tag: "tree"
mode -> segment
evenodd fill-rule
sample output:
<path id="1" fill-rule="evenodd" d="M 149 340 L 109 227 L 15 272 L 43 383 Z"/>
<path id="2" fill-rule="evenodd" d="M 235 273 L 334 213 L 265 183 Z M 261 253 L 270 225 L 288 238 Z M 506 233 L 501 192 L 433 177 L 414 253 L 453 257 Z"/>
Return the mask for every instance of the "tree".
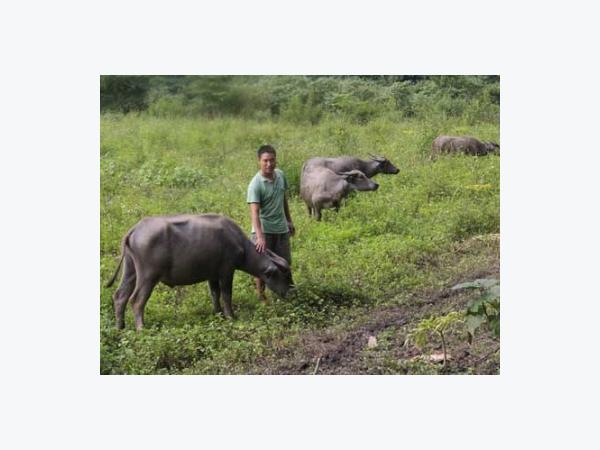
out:
<path id="1" fill-rule="evenodd" d="M 103 75 L 100 77 L 100 97 L 101 111 L 119 111 L 125 113 L 134 110 L 144 110 L 147 106 L 147 97 L 149 86 L 149 76 L 104 75 Z"/>

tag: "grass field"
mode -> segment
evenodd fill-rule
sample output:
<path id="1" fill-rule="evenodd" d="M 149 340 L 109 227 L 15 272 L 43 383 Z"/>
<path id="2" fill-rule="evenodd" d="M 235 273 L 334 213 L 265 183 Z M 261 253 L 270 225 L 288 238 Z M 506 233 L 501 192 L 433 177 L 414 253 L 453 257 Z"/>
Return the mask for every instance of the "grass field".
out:
<path id="1" fill-rule="evenodd" d="M 418 319 L 463 308 L 465 302 L 451 296 L 449 301 L 423 302 L 423 298 L 437 298 L 435 293 L 477 274 L 497 274 L 499 239 L 499 157 L 444 156 L 435 162 L 428 161 L 430 143 L 437 134 L 465 134 L 499 142 L 499 124 L 469 125 L 459 120 L 431 121 L 376 119 L 362 126 L 331 118 L 316 125 L 234 119 L 165 119 L 133 114 L 101 116 L 101 295 L 100 304 L 101 374 L 196 374 L 311 373 L 323 350 L 314 343 L 345 338 L 377 317 L 382 326 L 369 332 L 380 335 L 376 349 L 358 348 L 355 357 L 341 369 L 329 365 L 330 373 L 498 373 L 498 357 L 486 370 L 470 365 L 469 359 L 445 369 L 420 357 L 421 350 L 402 344 L 406 334 Z M 258 303 L 250 276 L 236 271 L 232 301 L 238 318 L 233 322 L 213 315 L 207 283 L 171 289 L 159 284 L 147 304 L 144 331 L 135 333 L 130 308 L 126 314 L 126 330 L 115 330 L 111 295 L 117 287 L 103 288 L 118 263 L 121 238 L 143 216 L 183 213 L 220 213 L 228 216 L 249 232 L 250 220 L 245 188 L 257 170 L 255 151 L 263 143 L 273 144 L 278 152 L 278 164 L 290 182 L 290 208 L 297 232 L 292 241 L 294 279 L 299 289 L 285 301 L 270 294 L 270 304 Z M 357 155 L 366 158 L 369 152 L 387 156 L 400 170 L 399 175 L 378 175 L 379 191 L 352 195 L 338 213 L 326 209 L 321 223 L 310 220 L 297 193 L 302 162 L 313 156 Z M 484 333 L 468 352 L 483 355 L 497 343 Z M 449 344 L 464 350 L 464 340 L 458 331 Z M 403 323 L 383 320 L 394 311 L 403 316 Z M 433 341 L 422 353 L 435 350 Z"/>

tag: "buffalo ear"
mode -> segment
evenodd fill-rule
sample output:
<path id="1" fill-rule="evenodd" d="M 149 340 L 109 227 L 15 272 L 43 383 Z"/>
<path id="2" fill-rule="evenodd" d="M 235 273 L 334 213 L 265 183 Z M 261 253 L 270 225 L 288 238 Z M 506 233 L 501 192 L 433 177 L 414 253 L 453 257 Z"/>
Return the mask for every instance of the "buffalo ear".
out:
<path id="1" fill-rule="evenodd" d="M 342 176 L 343 178 L 347 180 L 355 178 L 358 172 L 357 170 L 353 170 L 351 171 L 338 173 L 338 175 Z"/>
<path id="2" fill-rule="evenodd" d="M 378 162 L 382 163 L 386 161 L 388 159 L 382 156 L 376 155 L 372 155 L 374 154 L 369 153 L 370 158 L 375 161 Z"/>
<path id="3" fill-rule="evenodd" d="M 273 252 L 271 250 L 267 249 L 266 251 L 267 255 L 275 265 L 276 267 L 285 272 L 288 272 L 290 269 L 289 265 L 286 260 Z"/>

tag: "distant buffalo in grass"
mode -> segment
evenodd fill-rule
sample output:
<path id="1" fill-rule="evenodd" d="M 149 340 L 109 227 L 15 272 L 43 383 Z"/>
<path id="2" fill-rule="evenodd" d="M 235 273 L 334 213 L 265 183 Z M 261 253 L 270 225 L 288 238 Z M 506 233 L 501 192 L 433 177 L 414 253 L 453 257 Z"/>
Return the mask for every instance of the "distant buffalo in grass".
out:
<path id="1" fill-rule="evenodd" d="M 468 155 L 481 156 L 491 153 L 499 153 L 500 148 L 498 144 L 490 141 L 488 142 L 482 142 L 475 138 L 467 136 L 439 136 L 433 140 L 431 151 L 431 159 L 434 159 L 444 153 L 450 154 L 463 153 Z"/>
<path id="2" fill-rule="evenodd" d="M 371 178 L 379 173 L 388 174 L 395 174 L 399 173 L 399 169 L 393 165 L 391 161 L 382 156 L 370 155 L 370 160 L 363 160 L 356 157 L 349 156 L 331 157 L 315 157 L 310 159 L 305 163 L 304 167 L 308 169 L 315 167 L 324 167 L 329 169 L 336 173 L 349 172 L 353 170 L 358 170 L 369 178 Z"/>
<path id="3" fill-rule="evenodd" d="M 374 182 L 359 170 L 352 170 L 348 172 L 337 173 L 325 167 L 318 166 L 308 167 L 304 165 L 301 182 L 300 195 L 306 204 L 309 216 L 314 216 L 318 222 L 321 220 L 321 210 L 325 208 L 333 208 L 337 211 L 341 205 L 341 201 L 353 191 L 373 191 L 378 189 L 379 185 Z"/>

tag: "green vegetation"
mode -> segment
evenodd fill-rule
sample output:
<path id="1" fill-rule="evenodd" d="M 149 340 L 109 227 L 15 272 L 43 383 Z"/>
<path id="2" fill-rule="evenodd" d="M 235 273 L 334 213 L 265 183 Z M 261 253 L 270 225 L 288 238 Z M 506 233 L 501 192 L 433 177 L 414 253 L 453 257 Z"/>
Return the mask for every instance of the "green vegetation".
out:
<path id="1" fill-rule="evenodd" d="M 240 117 L 259 120 L 278 119 L 294 123 L 317 123 L 332 116 L 345 118 L 350 123 L 363 124 L 382 116 L 399 118 L 442 119 L 458 117 L 472 124 L 481 121 L 498 122 L 500 96 L 499 77 L 495 76 L 208 76 L 113 76 L 101 76 L 101 108 L 103 112 L 114 111 L 120 112 L 145 111 L 154 117 Z"/>
<path id="2" fill-rule="evenodd" d="M 464 325 L 463 314 L 457 311 L 453 311 L 442 316 L 428 318 L 421 320 L 409 335 L 406 342 L 413 342 L 417 347 L 422 348 L 429 343 L 430 335 L 437 335 L 440 339 L 442 345 L 443 357 L 443 365 L 446 366 L 447 360 L 447 343 L 446 336 L 448 333 L 455 332 L 460 329 L 461 325 Z"/>
<path id="3" fill-rule="evenodd" d="M 461 283 L 453 287 L 452 290 L 465 289 L 476 289 L 482 291 L 481 295 L 473 299 L 469 304 L 466 313 L 466 318 L 468 337 L 469 341 L 472 342 L 475 331 L 483 327 L 487 327 L 495 339 L 499 340 L 500 336 L 500 284 L 498 279 L 479 279 L 472 282 Z"/>
<path id="4" fill-rule="evenodd" d="M 342 77 L 195 77 L 149 77 L 139 112 L 113 112 L 122 108 L 115 94 L 102 108 L 100 161 L 101 179 L 101 225 L 100 272 L 102 287 L 116 269 L 122 235 L 145 215 L 217 212 L 231 217 L 246 230 L 250 229 L 249 212 L 245 199 L 247 185 L 257 170 L 255 151 L 262 143 L 271 143 L 278 151 L 278 166 L 285 172 L 291 187 L 290 207 L 298 235 L 292 239 L 294 280 L 299 288 L 286 300 L 274 298 L 265 306 L 257 301 L 251 278 L 243 272 L 235 272 L 233 301 L 238 319 L 232 322 L 213 315 L 207 283 L 171 289 L 158 284 L 146 308 L 146 330 L 135 332 L 129 307 L 124 331 L 115 330 L 111 296 L 116 288 L 101 288 L 101 374 L 193 374 L 270 373 L 282 350 L 296 348 L 302 336 L 332 327 L 352 327 L 353 323 L 378 308 L 393 307 L 421 290 L 444 287 L 465 270 L 475 269 L 480 262 L 478 251 L 456 251 L 459 246 L 476 236 L 499 233 L 499 157 L 444 156 L 434 163 L 427 160 L 430 143 L 437 134 L 466 134 L 499 142 L 498 105 L 493 96 L 498 80 L 473 77 L 440 77 L 436 79 L 400 80 Z M 401 170 L 397 176 L 378 175 L 379 191 L 352 195 L 338 212 L 326 210 L 320 223 L 310 220 L 298 195 L 301 165 L 308 157 L 350 154 L 365 157 L 370 152 L 387 156 Z M 109 95 L 107 77 L 102 77 L 103 96 Z M 416 363 L 396 362 L 397 367 L 418 367 Z M 295 82 L 298 92 L 290 96 Z"/>

